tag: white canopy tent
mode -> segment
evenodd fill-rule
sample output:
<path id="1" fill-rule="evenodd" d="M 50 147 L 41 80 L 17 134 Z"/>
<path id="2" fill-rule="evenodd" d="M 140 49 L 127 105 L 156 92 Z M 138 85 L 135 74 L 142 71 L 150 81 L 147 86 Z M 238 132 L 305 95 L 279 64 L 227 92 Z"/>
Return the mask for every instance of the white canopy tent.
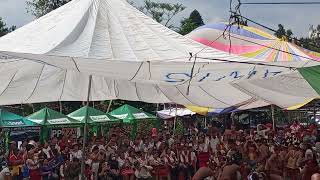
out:
<path id="1" fill-rule="evenodd" d="M 74 0 L 64 6 L 1 38 L 0 39 L 0 54 L 1 58 L 0 75 L 0 105 L 57 101 L 87 101 L 89 84 L 91 84 L 89 100 L 94 101 L 109 99 L 119 99 L 157 103 L 163 103 L 174 102 L 178 104 L 222 108 L 252 104 L 256 107 L 258 102 L 262 104 L 278 102 L 276 104 L 282 107 L 286 107 L 298 103 L 302 100 L 310 98 L 309 93 L 289 102 L 273 101 L 273 97 L 268 97 L 271 90 L 267 91 L 263 101 L 258 100 L 261 96 L 255 96 L 255 89 L 248 89 L 242 85 L 256 79 L 263 80 L 291 73 L 298 67 L 315 65 L 315 62 L 306 63 L 302 61 L 298 62 L 260 62 L 256 60 L 230 55 L 221 51 L 209 48 L 180 35 L 156 22 L 140 12 L 123 0 Z M 89 83 L 89 75 L 93 80 Z"/>

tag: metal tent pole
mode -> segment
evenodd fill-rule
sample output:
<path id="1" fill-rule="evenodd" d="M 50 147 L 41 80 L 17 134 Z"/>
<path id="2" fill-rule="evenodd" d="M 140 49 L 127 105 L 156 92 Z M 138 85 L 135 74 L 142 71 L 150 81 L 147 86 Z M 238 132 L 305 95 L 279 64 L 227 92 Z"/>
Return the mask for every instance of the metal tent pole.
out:
<path id="1" fill-rule="evenodd" d="M 87 140 L 87 120 L 88 114 L 88 110 L 87 108 L 85 119 L 84 129 L 83 140 L 82 154 L 81 167 L 81 175 L 80 173 L 81 180 L 84 180 L 85 178 L 84 172 L 85 170 L 85 155 L 86 155 L 85 151 Z M 92 75 L 90 75 L 89 78 L 88 92 L 87 97 L 87 104 L 85 105 L 89 106 L 90 96 L 91 91 Z"/>

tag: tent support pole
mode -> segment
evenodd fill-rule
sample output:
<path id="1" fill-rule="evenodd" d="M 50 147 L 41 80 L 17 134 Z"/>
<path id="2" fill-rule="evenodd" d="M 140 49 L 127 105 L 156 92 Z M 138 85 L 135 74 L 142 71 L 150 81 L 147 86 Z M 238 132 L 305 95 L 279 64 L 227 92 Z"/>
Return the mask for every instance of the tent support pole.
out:
<path id="1" fill-rule="evenodd" d="M 273 125 L 273 130 L 277 129 L 276 128 L 275 120 L 274 111 L 274 106 L 272 103 L 271 108 L 272 119 Z"/>
<path id="2" fill-rule="evenodd" d="M 112 103 L 113 100 L 110 100 L 108 105 L 107 112 L 108 113 L 109 113 Z"/>
<path id="3" fill-rule="evenodd" d="M 175 114 L 174 121 L 173 127 L 174 125 L 173 130 L 173 135 L 175 135 L 176 127 L 177 113 L 177 109 L 178 105 L 176 103 L 175 112 L 176 110 Z"/>
<path id="4" fill-rule="evenodd" d="M 81 160 L 81 180 L 84 180 L 85 178 L 84 172 L 85 168 L 85 158 L 86 154 L 85 151 L 87 139 L 87 123 L 88 111 L 87 109 L 86 114 L 84 126 L 83 143 L 82 151 L 83 156 Z M 89 106 L 90 96 L 91 91 L 92 75 L 90 75 L 89 78 L 88 92 L 87 96 L 87 100 L 86 105 Z"/>
<path id="5" fill-rule="evenodd" d="M 62 103 L 63 102 L 59 101 L 59 107 L 60 113 L 63 113 L 62 110 L 63 112 L 63 108 Z"/>
<path id="6" fill-rule="evenodd" d="M 313 113 L 315 123 L 316 121 L 316 114 L 317 110 L 316 109 L 316 102 L 314 102 Z"/>
<path id="7" fill-rule="evenodd" d="M 207 118 L 205 116 L 204 120 L 205 124 L 205 129 L 207 129 Z"/>

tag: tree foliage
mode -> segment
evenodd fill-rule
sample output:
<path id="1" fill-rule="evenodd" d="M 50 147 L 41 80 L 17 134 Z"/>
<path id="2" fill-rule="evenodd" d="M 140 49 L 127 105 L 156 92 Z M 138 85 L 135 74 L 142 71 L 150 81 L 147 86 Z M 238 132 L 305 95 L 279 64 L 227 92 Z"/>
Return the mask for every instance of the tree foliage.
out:
<path id="1" fill-rule="evenodd" d="M 137 7 L 140 11 L 151 17 L 156 21 L 160 23 L 161 23 L 167 27 L 172 28 L 174 28 L 174 25 L 170 23 L 174 17 L 181 12 L 186 8 L 183 4 L 175 3 L 177 4 L 166 3 L 158 2 L 154 2 L 150 0 L 145 0 L 144 3 L 144 5 L 140 7 Z"/>
<path id="2" fill-rule="evenodd" d="M 317 52 L 320 52 L 320 38 L 313 38 L 307 37 L 309 38 L 300 38 L 298 43 L 297 44 L 306 49 Z"/>
<path id="3" fill-rule="evenodd" d="M 313 28 L 313 26 L 310 27 L 310 32 L 309 37 L 299 39 L 295 37 L 293 37 L 293 33 L 290 29 L 286 30 L 285 29 L 283 25 L 279 24 L 278 26 L 278 30 L 276 31 L 275 36 L 277 36 L 279 38 L 289 40 L 287 41 L 292 42 L 297 45 L 309 50 L 317 52 L 320 52 L 320 25 L 317 26 L 317 28 Z"/>
<path id="4" fill-rule="evenodd" d="M 200 26 L 204 25 L 204 23 L 202 17 L 198 11 L 197 10 L 193 10 L 195 11 L 192 11 L 189 17 L 189 18 L 195 25 L 199 27 Z"/>
<path id="5" fill-rule="evenodd" d="M 195 11 L 192 11 L 189 17 L 190 18 L 186 18 L 181 21 L 181 26 L 179 30 L 179 33 L 183 35 L 185 35 L 189 33 L 200 26 L 204 25 L 203 19 L 202 18 L 200 14 L 197 10 L 193 10 Z"/>
<path id="6" fill-rule="evenodd" d="M 293 36 L 292 38 L 293 34 L 292 30 L 288 29 L 287 31 L 282 24 L 278 24 L 278 29 L 274 34 L 277 38 L 287 40 L 285 41 L 291 42 L 293 38 Z"/>
<path id="7" fill-rule="evenodd" d="M 181 21 L 181 26 L 178 32 L 182 35 L 185 35 L 191 32 L 198 27 L 191 19 L 187 18 Z"/>
<path id="8" fill-rule="evenodd" d="M 28 8 L 28 12 L 29 12 L 36 17 L 40 17 L 54 10 L 71 1 L 72 0 L 31 0 L 27 1 Z"/>
<path id="9" fill-rule="evenodd" d="M 0 37 L 5 35 L 15 30 L 16 28 L 16 26 L 7 27 L 6 23 L 2 20 L 1 16 L 0 18 Z"/>

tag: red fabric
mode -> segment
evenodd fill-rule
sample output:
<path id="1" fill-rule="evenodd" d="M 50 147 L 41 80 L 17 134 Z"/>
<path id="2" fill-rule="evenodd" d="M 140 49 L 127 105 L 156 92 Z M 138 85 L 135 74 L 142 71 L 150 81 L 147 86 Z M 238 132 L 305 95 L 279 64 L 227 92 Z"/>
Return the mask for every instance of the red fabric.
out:
<path id="1" fill-rule="evenodd" d="M 61 151 L 63 151 L 67 145 L 67 143 L 65 143 L 65 142 L 61 140 L 58 144 L 59 146 Z"/>
<path id="2" fill-rule="evenodd" d="M 134 174 L 134 170 L 129 168 L 124 168 L 126 169 L 122 169 L 121 172 L 122 175 L 130 175 Z"/>
<path id="3" fill-rule="evenodd" d="M 304 175 L 302 180 L 310 180 L 312 175 L 316 173 L 317 173 L 318 169 L 317 164 L 317 162 L 312 160 L 309 160 L 306 164 L 306 170 L 305 175 Z"/>
<path id="4" fill-rule="evenodd" d="M 199 166 L 202 167 L 207 167 L 207 164 L 209 160 L 209 156 L 210 157 L 208 152 L 201 152 L 201 154 L 200 152 L 198 156 L 199 162 Z"/>
<path id="5" fill-rule="evenodd" d="M 156 166 L 154 167 L 155 171 L 155 175 L 158 176 L 163 177 L 168 176 L 169 172 L 169 169 L 165 166 Z"/>
<path id="6" fill-rule="evenodd" d="M 313 124 L 312 123 L 309 127 L 309 130 L 312 132 L 317 129 L 317 128 L 318 127 Z"/>
<path id="7" fill-rule="evenodd" d="M 152 137 L 157 137 L 157 129 L 156 128 L 152 128 Z"/>
<path id="8" fill-rule="evenodd" d="M 270 123 L 266 124 L 266 127 L 270 129 L 274 128 L 272 127 L 274 126 Z"/>
<path id="9" fill-rule="evenodd" d="M 37 170 L 30 170 L 30 180 L 41 180 L 42 179 L 40 173 L 39 169 L 35 169 Z"/>
<path id="10" fill-rule="evenodd" d="M 89 179 L 93 179 L 91 178 L 92 174 L 92 171 L 88 168 L 86 168 L 84 173 L 85 173 L 86 178 Z"/>
<path id="11" fill-rule="evenodd" d="M 19 165 L 21 164 L 17 163 L 15 162 L 20 160 L 21 161 L 23 159 L 21 155 L 16 156 L 13 152 L 14 151 L 11 151 L 9 157 L 9 161 L 11 166 Z"/>
<path id="12" fill-rule="evenodd" d="M 11 151 L 10 153 L 9 160 L 10 164 L 12 165 L 16 165 L 16 163 L 15 163 L 18 159 L 16 155 Z"/>

